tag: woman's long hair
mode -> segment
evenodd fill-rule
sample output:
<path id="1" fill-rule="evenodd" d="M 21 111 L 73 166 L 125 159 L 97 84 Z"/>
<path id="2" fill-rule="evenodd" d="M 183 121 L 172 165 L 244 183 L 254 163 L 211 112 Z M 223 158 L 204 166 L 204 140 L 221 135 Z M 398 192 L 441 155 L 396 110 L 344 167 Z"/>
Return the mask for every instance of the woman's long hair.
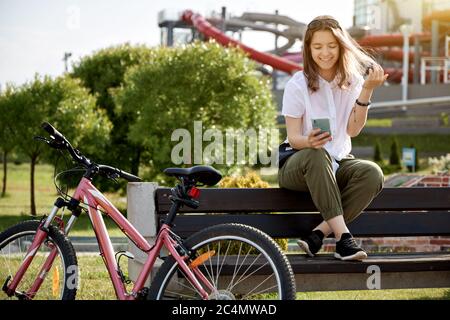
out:
<path id="1" fill-rule="evenodd" d="M 363 75 L 369 66 L 376 64 L 375 60 L 350 36 L 346 30 L 342 29 L 336 19 L 328 15 L 317 17 L 310 22 L 305 33 L 303 44 L 303 56 L 304 74 L 307 80 L 309 89 L 313 92 L 317 91 L 319 87 L 318 83 L 319 69 L 312 57 L 311 48 L 311 43 L 313 36 L 316 31 L 327 30 L 331 31 L 339 45 L 339 57 L 337 62 L 337 71 L 336 76 L 338 80 L 338 86 L 343 89 L 347 88 L 351 83 L 353 76 L 357 74 Z"/>

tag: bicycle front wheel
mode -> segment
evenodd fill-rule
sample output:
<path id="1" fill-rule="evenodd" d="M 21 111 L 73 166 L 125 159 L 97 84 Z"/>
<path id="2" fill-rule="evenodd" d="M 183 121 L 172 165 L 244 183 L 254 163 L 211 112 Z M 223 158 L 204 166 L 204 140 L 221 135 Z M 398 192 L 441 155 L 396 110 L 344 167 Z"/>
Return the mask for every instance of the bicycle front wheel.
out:
<path id="1" fill-rule="evenodd" d="M 60 230 L 53 226 L 50 226 L 48 235 L 35 255 L 30 265 L 26 271 L 16 290 L 19 294 L 19 298 L 24 299 L 40 299 L 51 300 L 55 299 L 70 300 L 75 299 L 77 289 L 78 275 L 78 270 L 76 254 L 72 245 Z M 0 279 L 1 285 L 6 281 L 7 277 L 14 277 L 27 254 L 41 221 L 31 220 L 14 225 L 0 234 Z M 49 256 L 55 247 L 57 250 L 57 254 L 52 263 L 51 268 L 47 269 L 43 267 Z M 30 291 L 37 278 L 44 279 L 37 292 Z M 0 290 L 0 299 L 5 299 L 9 298 L 3 290 Z"/>
<path id="2" fill-rule="evenodd" d="M 197 262 L 201 260 L 197 267 L 212 286 L 211 288 L 202 284 L 209 295 L 209 299 L 219 300 L 272 299 L 295 300 L 295 281 L 291 267 L 286 257 L 278 246 L 268 235 L 257 229 L 246 225 L 238 224 L 222 224 L 207 228 L 189 237 L 183 244 L 195 253 L 191 261 Z M 149 299 L 161 300 L 166 299 L 201 299 L 201 295 L 196 290 L 172 256 L 168 256 L 161 266 L 152 282 L 149 292 Z"/>

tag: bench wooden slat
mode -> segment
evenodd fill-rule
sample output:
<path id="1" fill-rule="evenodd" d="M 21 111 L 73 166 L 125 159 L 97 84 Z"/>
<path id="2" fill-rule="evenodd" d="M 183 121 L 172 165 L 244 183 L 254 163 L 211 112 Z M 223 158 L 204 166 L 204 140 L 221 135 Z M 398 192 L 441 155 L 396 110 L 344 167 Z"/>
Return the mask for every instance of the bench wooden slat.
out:
<path id="1" fill-rule="evenodd" d="M 209 226 L 222 223 L 240 223 L 250 225 L 263 231 L 275 238 L 297 238 L 307 234 L 323 220 L 318 213 L 307 213 L 303 214 L 295 213 L 280 213 L 278 214 L 210 214 L 206 215 L 200 214 L 181 214 L 176 217 L 174 231 L 182 237 L 186 237 Z M 435 211 L 431 212 L 393 212 L 385 213 L 365 212 L 357 219 L 348 225 L 354 236 L 359 237 L 410 236 L 446 236 L 450 235 L 450 212 L 446 211 Z M 162 214 L 159 219 L 164 219 Z"/>
<path id="2" fill-rule="evenodd" d="M 223 212 L 231 213 L 236 212 L 314 212 L 317 211 L 308 192 L 297 192 L 280 188 L 252 189 L 225 188 L 217 189 L 207 188 L 201 190 L 200 206 L 197 210 L 186 207 L 182 208 L 179 212 L 202 212 L 206 213 Z M 365 211 L 391 211 L 426 210 L 448 210 L 450 203 L 450 193 L 448 188 L 384 188 Z M 156 193 L 157 212 L 162 213 L 167 213 L 170 207 L 171 203 L 168 197 L 170 194 L 170 188 L 159 188 Z"/>
<path id="3" fill-rule="evenodd" d="M 295 274 L 322 273 L 367 273 L 368 266 L 378 266 L 381 272 L 408 272 L 431 271 L 446 271 L 450 270 L 450 253 L 434 253 L 430 254 L 426 253 L 412 254 L 372 254 L 368 253 L 368 258 L 360 262 L 350 261 L 341 261 L 336 259 L 330 254 L 320 254 L 313 258 L 305 255 L 293 254 L 287 255 Z"/>
<path id="4" fill-rule="evenodd" d="M 343 261 L 335 259 L 332 254 L 320 254 L 312 258 L 304 254 L 288 254 L 287 257 L 295 274 L 353 273 L 368 273 L 368 266 L 377 266 L 381 273 L 390 272 L 450 271 L 450 253 L 416 253 L 372 254 L 369 253 L 368 258 L 362 261 Z M 236 272 L 236 261 L 239 257 L 230 255 L 226 259 L 225 263 L 221 260 L 212 259 L 203 266 L 214 270 L 217 268 L 217 263 L 220 263 L 221 275 L 231 275 Z M 254 268 L 250 270 L 258 270 L 253 274 L 260 275 L 267 274 L 271 272 L 270 268 L 260 266 L 266 260 L 254 261 L 255 256 L 248 256 L 239 270 L 243 272 L 249 268 Z M 239 261 L 242 263 L 242 256 Z"/>

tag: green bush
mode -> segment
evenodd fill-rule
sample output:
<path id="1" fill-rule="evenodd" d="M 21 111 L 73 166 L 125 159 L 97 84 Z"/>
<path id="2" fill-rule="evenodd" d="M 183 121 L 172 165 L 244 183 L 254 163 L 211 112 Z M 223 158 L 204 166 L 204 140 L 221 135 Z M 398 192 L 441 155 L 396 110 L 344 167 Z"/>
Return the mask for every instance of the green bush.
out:
<path id="1" fill-rule="evenodd" d="M 395 165 L 387 164 L 383 161 L 378 163 L 383 172 L 384 175 L 387 175 L 395 173 L 400 172 L 402 171 L 402 167 L 399 165 Z"/>
<path id="2" fill-rule="evenodd" d="M 400 146 L 408 146 L 412 144 L 422 152 L 420 153 L 436 152 L 440 152 L 444 154 L 449 151 L 450 139 L 450 135 L 430 134 L 396 134 L 396 138 Z M 374 146 L 377 140 L 379 140 L 383 151 L 388 151 L 392 141 L 392 135 L 379 135 L 363 133 L 352 139 L 352 146 Z M 387 158 L 388 154 L 385 155 Z"/>
<path id="3" fill-rule="evenodd" d="M 433 174 L 435 174 L 445 172 L 449 172 L 450 170 L 450 153 L 448 153 L 444 156 L 439 157 L 432 157 L 428 158 L 428 163 L 431 167 Z"/>
<path id="4" fill-rule="evenodd" d="M 17 150 L 28 158 L 31 168 L 31 214 L 36 215 L 34 192 L 34 173 L 35 165 L 42 159 L 52 162 L 55 158 L 55 150 L 45 146 L 43 142 L 34 140 L 33 136 L 49 136 L 41 128 L 41 123 L 45 121 L 50 123 L 63 133 L 72 143 L 74 147 L 78 147 L 87 156 L 93 155 L 95 157 L 96 152 L 104 146 L 108 139 L 110 124 L 103 112 L 96 110 L 94 97 L 90 95 L 86 89 L 80 85 L 80 81 L 65 76 L 53 79 L 47 76 L 43 77 L 36 75 L 34 79 L 18 88 L 7 90 L 1 105 L 1 109 L 5 108 L 9 110 L 9 120 L 2 117 L 0 121 L 6 121 L 13 141 Z"/>
<path id="5" fill-rule="evenodd" d="M 382 154 L 380 141 L 377 139 L 376 141 L 374 155 L 374 161 L 378 163 L 381 163 L 383 159 Z"/>
<path id="6" fill-rule="evenodd" d="M 110 142 L 99 150 L 98 156 L 101 157 L 103 163 L 115 166 L 137 175 L 139 174 L 139 166 L 142 149 L 139 144 L 134 144 L 128 139 L 129 127 L 134 122 L 133 113 L 119 113 L 112 95 L 111 90 L 123 86 L 125 74 L 130 67 L 146 63 L 152 59 L 153 49 L 143 46 L 133 46 L 126 44 L 117 46 L 106 48 L 98 51 L 91 55 L 84 57 L 78 62 L 73 67 L 72 77 L 81 79 L 82 83 L 91 93 L 97 97 L 96 102 L 97 108 L 104 110 L 112 124 L 113 127 L 110 134 Z M 117 185 L 109 183 L 102 183 L 102 188 L 113 189 L 117 189 Z"/>
<path id="7" fill-rule="evenodd" d="M 164 168 L 174 165 L 171 160 L 172 147 L 178 143 L 171 141 L 171 136 L 175 129 L 187 130 L 192 138 L 194 135 L 194 121 L 201 121 L 204 129 L 214 128 L 224 132 L 228 129 L 270 129 L 275 127 L 276 109 L 272 98 L 270 78 L 257 78 L 254 73 L 255 64 L 236 48 L 224 48 L 215 43 L 196 43 L 175 48 L 158 48 L 152 51 L 151 59 L 147 63 L 127 69 L 123 86 L 114 91 L 115 102 L 122 112 L 130 114 L 134 120 L 130 126 L 129 137 L 131 142 L 143 148 L 141 161 L 146 169 L 145 178 L 167 184 L 167 178 L 161 173 Z M 197 164 L 191 148 L 186 165 Z M 233 169 L 233 165 L 218 165 L 218 169 L 226 173 Z"/>
<path id="8" fill-rule="evenodd" d="M 399 147 L 398 142 L 396 138 L 394 138 L 392 142 L 390 150 L 389 163 L 390 165 L 394 165 L 401 166 L 401 160 Z"/>
<path id="9" fill-rule="evenodd" d="M 443 126 L 448 127 L 449 125 L 449 114 L 444 112 L 443 111 L 440 115 L 441 121 Z"/>

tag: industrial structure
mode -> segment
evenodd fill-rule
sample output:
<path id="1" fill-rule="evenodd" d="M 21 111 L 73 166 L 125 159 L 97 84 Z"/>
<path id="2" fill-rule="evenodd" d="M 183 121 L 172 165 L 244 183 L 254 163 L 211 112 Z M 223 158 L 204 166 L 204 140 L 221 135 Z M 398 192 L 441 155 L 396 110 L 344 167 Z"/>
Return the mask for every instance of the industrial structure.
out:
<path id="1" fill-rule="evenodd" d="M 379 104 L 375 103 L 371 113 L 377 117 L 377 106 L 382 116 L 386 116 L 386 111 L 393 112 L 393 115 L 425 105 L 436 106 L 441 114 L 443 106 L 450 106 L 450 1 L 436 0 L 413 1 L 415 5 L 411 7 L 411 1 L 399 0 L 355 0 L 353 26 L 347 30 L 362 46 L 370 51 L 390 76 L 386 85 L 375 92 L 374 98 Z M 213 13 L 208 18 L 189 10 L 176 13 L 164 11 L 159 13 L 158 22 L 161 29 L 161 45 L 172 46 L 197 40 L 213 39 L 224 46 L 238 46 L 248 53 L 249 57 L 259 63 L 258 69 L 263 73 L 272 75 L 274 94 L 280 107 L 284 85 L 292 74 L 302 69 L 302 52 L 292 50 L 297 42 L 301 44 L 307 23 L 294 20 L 288 16 L 276 12 L 272 14 L 264 13 L 246 12 L 239 16 L 231 16 L 224 6 L 219 13 Z M 254 49 L 242 42 L 242 34 L 248 30 L 266 32 L 274 35 L 274 48 L 266 53 Z"/>

